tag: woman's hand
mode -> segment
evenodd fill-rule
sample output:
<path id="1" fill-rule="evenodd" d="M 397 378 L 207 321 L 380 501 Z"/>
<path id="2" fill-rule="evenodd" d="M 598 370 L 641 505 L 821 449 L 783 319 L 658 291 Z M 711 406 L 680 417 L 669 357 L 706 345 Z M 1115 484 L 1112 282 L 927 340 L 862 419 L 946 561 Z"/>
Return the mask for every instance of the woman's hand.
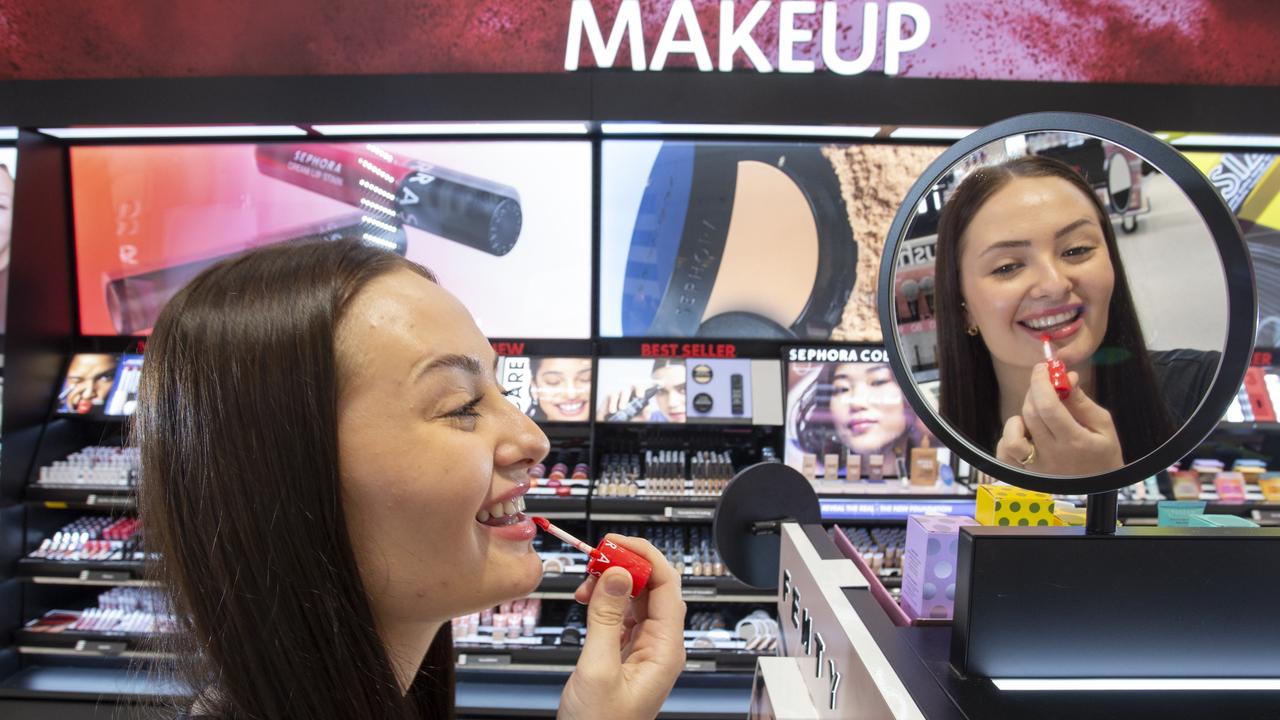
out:
<path id="1" fill-rule="evenodd" d="M 630 386 L 609 395 L 605 399 L 603 418 L 607 418 L 620 411 L 633 400 L 643 396 L 649 388 L 642 388 L 638 386 Z M 650 400 L 642 410 L 630 419 L 631 422 L 644 422 L 647 418 L 649 406 L 653 404 Z"/>
<path id="2" fill-rule="evenodd" d="M 1041 363 L 1034 366 L 1030 385 L 1020 415 L 1014 415 L 1005 423 L 1003 434 L 997 446 L 997 460 L 1016 467 L 1020 466 L 1031 472 L 1054 475 L 1087 475 L 1110 471 L 1124 466 L 1123 453 L 1110 413 L 1087 396 L 1079 386 L 1077 372 L 1069 373 L 1073 389 L 1066 401 L 1060 400 L 1049 378 L 1046 364 Z M 1034 458 L 1028 463 L 1022 462 L 1031 456 L 1034 448 Z"/>
<path id="3" fill-rule="evenodd" d="M 606 538 L 646 558 L 654 566 L 646 588 L 635 600 L 630 599 L 631 577 L 623 568 L 610 568 L 598 578 L 590 577 L 575 591 L 575 599 L 588 606 L 587 633 L 579 660 L 563 691 L 558 716 L 563 720 L 592 720 L 605 717 L 615 720 L 650 720 L 656 716 L 685 664 L 683 637 L 686 607 L 682 598 L 680 579 L 661 553 L 646 540 L 609 534 Z"/>

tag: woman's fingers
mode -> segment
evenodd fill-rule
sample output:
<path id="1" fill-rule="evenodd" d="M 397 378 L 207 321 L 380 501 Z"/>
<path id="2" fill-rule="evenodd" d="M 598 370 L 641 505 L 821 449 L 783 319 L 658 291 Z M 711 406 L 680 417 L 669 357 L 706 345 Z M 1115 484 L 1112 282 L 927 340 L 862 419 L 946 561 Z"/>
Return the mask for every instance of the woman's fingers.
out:
<path id="1" fill-rule="evenodd" d="M 1025 426 L 1021 417 L 1016 415 L 1011 417 L 1005 423 L 1002 435 L 997 445 L 997 460 L 1009 465 L 1017 466 L 1030 455 L 1032 448 L 1032 443 L 1028 440 Z"/>

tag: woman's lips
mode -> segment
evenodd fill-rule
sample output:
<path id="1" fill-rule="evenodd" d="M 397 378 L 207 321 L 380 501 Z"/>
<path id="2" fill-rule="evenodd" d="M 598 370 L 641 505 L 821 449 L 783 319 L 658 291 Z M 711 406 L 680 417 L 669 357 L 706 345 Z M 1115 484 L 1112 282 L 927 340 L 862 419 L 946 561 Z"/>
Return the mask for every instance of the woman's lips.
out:
<path id="1" fill-rule="evenodd" d="M 555 406 L 562 415 L 569 416 L 574 416 L 584 414 L 587 406 L 585 401 L 576 401 L 557 404 Z"/>
<path id="2" fill-rule="evenodd" d="M 1076 316 L 1074 320 L 1045 329 L 1037 329 L 1029 327 L 1019 322 L 1018 326 L 1036 342 L 1038 350 L 1042 342 L 1042 336 L 1046 336 L 1055 341 L 1062 340 L 1072 337 L 1084 326 L 1084 312 L 1082 311 Z"/>
<path id="3" fill-rule="evenodd" d="M 868 431 L 878 424 L 877 420 L 869 418 L 858 418 L 850 421 L 847 426 L 853 435 L 860 435 Z"/>

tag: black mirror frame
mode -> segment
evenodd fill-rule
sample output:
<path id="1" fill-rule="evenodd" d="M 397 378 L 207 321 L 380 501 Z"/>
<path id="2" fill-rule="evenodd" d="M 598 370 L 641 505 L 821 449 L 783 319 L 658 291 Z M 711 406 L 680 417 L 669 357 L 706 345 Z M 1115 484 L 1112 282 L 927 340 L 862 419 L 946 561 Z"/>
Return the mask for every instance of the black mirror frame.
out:
<path id="1" fill-rule="evenodd" d="M 1177 150 L 1137 127 L 1097 115 L 1063 112 L 1047 112 L 1017 116 L 988 125 L 959 140 L 934 161 L 913 185 L 892 221 L 883 253 L 878 284 L 878 310 L 886 350 L 893 372 L 913 409 L 939 441 L 977 469 L 1010 484 L 1037 491 L 1062 494 L 1091 494 L 1115 490 L 1149 477 L 1184 458 L 1213 430 L 1238 392 L 1251 359 L 1257 323 L 1256 291 L 1251 260 L 1237 221 L 1212 184 Z M 1094 476 L 1053 476 L 1037 474 L 1001 464 L 952 430 L 936 414 L 920 392 L 899 348 L 893 286 L 893 276 L 903 235 L 921 201 L 943 174 L 977 149 L 1008 136 L 1051 131 L 1066 131 L 1090 135 L 1119 145 L 1133 151 L 1177 184 L 1200 214 L 1213 237 L 1224 269 L 1228 300 L 1228 331 L 1220 365 L 1206 397 L 1181 429 L 1149 454 L 1117 470 Z"/>

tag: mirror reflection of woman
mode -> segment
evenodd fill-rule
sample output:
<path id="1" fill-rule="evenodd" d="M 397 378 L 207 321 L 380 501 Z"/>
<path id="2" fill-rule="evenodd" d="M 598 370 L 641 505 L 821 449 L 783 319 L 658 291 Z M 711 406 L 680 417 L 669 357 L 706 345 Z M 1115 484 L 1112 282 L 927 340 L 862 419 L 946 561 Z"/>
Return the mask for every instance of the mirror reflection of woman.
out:
<path id="1" fill-rule="evenodd" d="M 1216 372 L 1218 353 L 1181 350 L 1148 353 L 1108 215 L 1089 185 L 1069 166 L 1048 158 L 1031 156 L 976 170 L 965 178 L 944 208 L 938 231 L 937 276 L 941 416 L 1003 463 L 1045 475 L 1090 475 L 1114 470 L 1156 449 L 1195 409 Z M 1067 365 L 1073 390 L 1065 400 L 1059 399 L 1048 376 L 1042 345 L 1047 335 L 1055 357 Z M 1180 399 L 1177 408 L 1166 405 L 1165 397 Z"/>
<path id="2" fill-rule="evenodd" d="M 833 363 L 825 365 L 818 371 L 811 384 L 801 392 L 791 414 L 792 432 L 788 434 L 796 439 L 801 451 L 819 457 L 833 452 L 861 456 L 861 468 L 870 468 L 872 455 L 882 456 L 886 475 L 896 475 L 895 459 L 907 457 L 910 447 L 920 446 L 928 434 L 907 402 L 888 365 L 861 363 Z"/>
<path id="3" fill-rule="evenodd" d="M 530 417 L 536 421 L 567 422 L 587 422 L 590 418 L 590 397 L 593 378 L 591 358 L 541 358 L 532 361 L 532 382 L 530 390 L 534 403 L 529 412 Z"/>

